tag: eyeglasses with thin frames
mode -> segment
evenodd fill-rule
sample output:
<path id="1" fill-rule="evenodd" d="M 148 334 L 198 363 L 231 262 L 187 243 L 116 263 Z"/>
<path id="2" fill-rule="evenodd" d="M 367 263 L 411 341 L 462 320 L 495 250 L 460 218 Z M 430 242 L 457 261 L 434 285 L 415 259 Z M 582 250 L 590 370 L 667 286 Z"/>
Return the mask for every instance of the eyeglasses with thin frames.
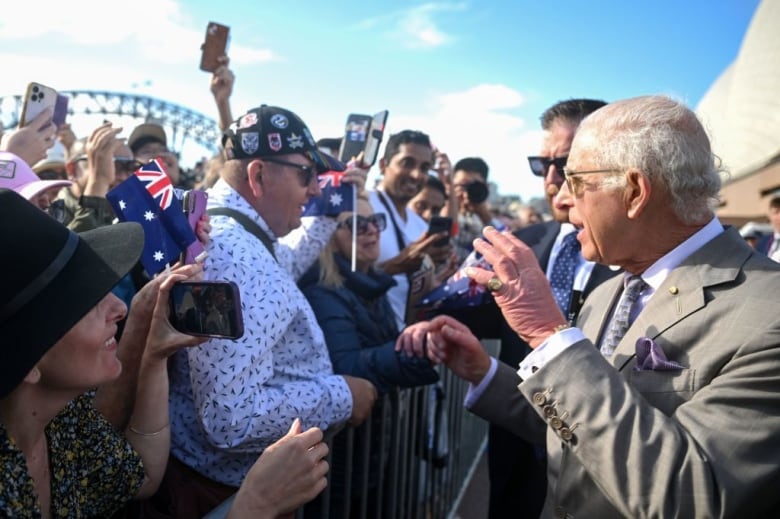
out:
<path id="1" fill-rule="evenodd" d="M 314 166 L 310 165 L 304 165 L 278 159 L 274 158 L 261 158 L 264 162 L 268 162 L 284 166 L 296 168 L 298 170 L 299 178 L 303 187 L 307 186 L 311 183 L 312 179 L 317 176 L 317 172 Z"/>
<path id="2" fill-rule="evenodd" d="M 385 213 L 375 213 L 375 214 L 368 216 L 357 215 L 357 234 L 366 234 L 369 229 L 369 224 L 372 224 L 379 233 L 386 229 L 387 222 Z M 354 215 L 351 215 L 338 223 L 338 227 L 350 230 L 350 232 L 353 228 L 353 221 Z"/>
<path id="3" fill-rule="evenodd" d="M 601 169 L 581 171 L 576 171 L 564 166 L 562 170 L 569 192 L 576 196 L 580 194 L 576 188 L 583 184 L 574 184 L 573 177 L 591 174 L 606 173 L 621 173 L 623 170 L 611 168 L 609 169 Z"/>

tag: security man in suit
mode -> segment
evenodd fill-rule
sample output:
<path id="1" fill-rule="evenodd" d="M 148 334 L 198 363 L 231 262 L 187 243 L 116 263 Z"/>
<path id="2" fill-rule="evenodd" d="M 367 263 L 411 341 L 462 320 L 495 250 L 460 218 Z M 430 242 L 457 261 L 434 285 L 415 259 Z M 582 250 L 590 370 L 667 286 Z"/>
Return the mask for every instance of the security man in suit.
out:
<path id="1" fill-rule="evenodd" d="M 611 103 L 590 115 L 581 123 L 564 170 L 566 183 L 555 200 L 556 207 L 568 207 L 585 259 L 622 266 L 626 273 L 601 285 L 586 299 L 575 328 L 568 325 L 531 250 L 513 236 L 488 228 L 475 244 L 494 270 L 471 269 L 467 275 L 491 290 L 510 327 L 534 349 L 516 370 L 489 357 L 467 327 L 446 315 L 430 320 L 424 340 L 403 345 L 408 351 L 425 352 L 471 384 L 465 403 L 471 411 L 533 442 L 546 440 L 548 455 L 548 489 L 543 517 L 776 517 L 780 511 L 777 487 L 780 480 L 780 388 L 777 375 L 780 365 L 780 266 L 747 245 L 734 228 L 724 228 L 714 213 L 721 182 L 706 132 L 692 110 L 665 96 L 645 96 Z"/>

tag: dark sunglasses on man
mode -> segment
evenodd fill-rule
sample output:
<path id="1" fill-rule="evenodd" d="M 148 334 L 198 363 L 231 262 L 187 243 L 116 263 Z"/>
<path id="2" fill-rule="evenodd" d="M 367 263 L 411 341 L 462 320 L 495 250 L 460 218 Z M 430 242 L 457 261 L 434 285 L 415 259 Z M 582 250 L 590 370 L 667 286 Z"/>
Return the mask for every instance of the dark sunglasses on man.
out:
<path id="1" fill-rule="evenodd" d="M 376 228 L 379 233 L 385 230 L 387 225 L 386 216 L 384 213 L 375 213 L 375 214 L 368 216 L 357 215 L 357 234 L 364 234 L 368 232 L 369 228 L 369 224 L 371 224 Z M 350 232 L 353 228 L 353 221 L 354 215 L 350 215 L 350 216 L 338 223 L 338 227 L 350 230 Z"/>
<path id="2" fill-rule="evenodd" d="M 563 167 L 567 164 L 568 155 L 557 157 L 551 159 L 546 157 L 536 156 L 529 156 L 528 159 L 529 165 L 532 172 L 535 176 L 542 177 L 546 176 L 550 166 L 554 165 L 559 175 L 563 176 Z"/>
<path id="3" fill-rule="evenodd" d="M 115 173 L 121 173 L 132 174 L 141 167 L 142 167 L 143 163 L 131 157 L 115 157 L 114 159 Z"/>
<path id="4" fill-rule="evenodd" d="M 115 173 L 123 173 L 132 174 L 142 166 L 144 163 L 132 157 L 115 157 L 114 159 Z M 76 162 L 87 162 L 88 160 L 87 155 L 80 155 L 73 160 Z"/>

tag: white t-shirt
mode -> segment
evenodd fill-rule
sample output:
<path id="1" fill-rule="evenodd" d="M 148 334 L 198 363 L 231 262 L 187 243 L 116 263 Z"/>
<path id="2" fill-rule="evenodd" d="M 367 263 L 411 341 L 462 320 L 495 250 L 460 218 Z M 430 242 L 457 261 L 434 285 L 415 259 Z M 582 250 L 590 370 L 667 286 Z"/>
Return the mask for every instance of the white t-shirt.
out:
<path id="1" fill-rule="evenodd" d="M 386 213 L 387 226 L 380 236 L 380 253 L 377 262 L 381 263 L 398 255 L 400 251 L 397 235 L 394 225 L 394 221 L 398 226 L 404 241 L 404 247 L 416 240 L 426 232 L 428 227 L 427 222 L 409 208 L 405 208 L 406 214 L 406 220 L 401 218 L 389 196 L 385 193 L 380 191 L 372 191 L 368 193 L 370 202 L 375 213 Z M 388 298 L 394 312 L 399 329 L 402 330 L 405 326 L 406 305 L 409 289 L 408 275 L 402 273 L 394 276 L 397 284 L 388 291 Z M 392 214 L 387 214 L 388 210 L 379 197 L 383 196 Z"/>

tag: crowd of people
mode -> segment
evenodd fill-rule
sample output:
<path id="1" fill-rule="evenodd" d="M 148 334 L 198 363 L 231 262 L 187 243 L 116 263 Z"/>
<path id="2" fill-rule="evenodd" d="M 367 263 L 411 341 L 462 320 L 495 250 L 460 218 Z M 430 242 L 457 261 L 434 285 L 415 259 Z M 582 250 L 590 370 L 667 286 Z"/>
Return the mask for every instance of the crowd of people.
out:
<path id="1" fill-rule="evenodd" d="M 389 135 L 377 165 L 382 177 L 375 189 L 366 187 L 368 168 L 358 159 L 345 165 L 331 155 L 338 142 L 316 141 L 301 117 L 286 108 L 262 103 L 234 119 L 229 103 L 236 79 L 224 56 L 210 82 L 223 132 L 220 153 L 204 164 L 201 183 L 188 186 L 162 125 L 145 121 L 127 135 L 107 121 L 80 139 L 66 125 L 56 129 L 47 110 L 26 126 L 6 131 L 0 145 L 0 260 L 7 278 L 0 293 L 0 445 L 6 476 L 0 483 L 0 515 L 15 517 L 202 517 L 220 507 L 231 518 L 287 516 L 304 507 L 304 514 L 349 514 L 356 498 L 376 499 L 379 473 L 386 470 L 385 410 L 375 402 L 398 388 L 433 386 L 446 368 L 470 384 L 465 408 L 489 421 L 490 517 L 770 516 L 780 510 L 773 490 L 780 479 L 774 435 L 780 428 L 780 387 L 772 367 L 780 365 L 780 324 L 774 308 L 780 295 L 780 195 L 767 208 L 775 232 L 753 248 L 714 215 L 721 181 L 707 135 L 693 112 L 678 101 L 654 95 L 609 102 L 574 98 L 556 103 L 540 116 L 544 139 L 539 155 L 528 157 L 529 172 L 542 180 L 551 216 L 546 219 L 526 205 L 510 216 L 495 210 L 488 200 L 489 165 L 479 156 L 452 161 L 423 131 L 408 129 Z M 153 158 L 162 162 L 172 185 L 208 191 L 207 211 L 194 228 L 208 255 L 201 262 L 174 265 L 151 277 L 139 262 L 145 234 L 137 223 L 119 223 L 105 195 Z M 175 283 L 194 280 L 231 281 L 240 289 L 244 333 L 239 339 L 186 335 L 170 325 L 168 297 Z M 458 308 L 417 308 L 420 293 L 455 276 L 465 275 L 491 295 L 480 305 Z M 356 206 L 333 214 L 302 217 L 303 206 L 323 193 L 317 176 L 339 171 L 356 192 Z M 331 471 L 358 474 L 371 496 L 335 485 L 326 504 L 317 500 Z M 354 441 L 376 447 L 346 456 L 339 430 L 364 425 Z M 490 357 L 479 340 L 500 339 L 500 356 Z M 429 231 L 432 218 L 449 217 L 449 229 Z M 459 268 L 477 254 L 487 262 Z"/>

